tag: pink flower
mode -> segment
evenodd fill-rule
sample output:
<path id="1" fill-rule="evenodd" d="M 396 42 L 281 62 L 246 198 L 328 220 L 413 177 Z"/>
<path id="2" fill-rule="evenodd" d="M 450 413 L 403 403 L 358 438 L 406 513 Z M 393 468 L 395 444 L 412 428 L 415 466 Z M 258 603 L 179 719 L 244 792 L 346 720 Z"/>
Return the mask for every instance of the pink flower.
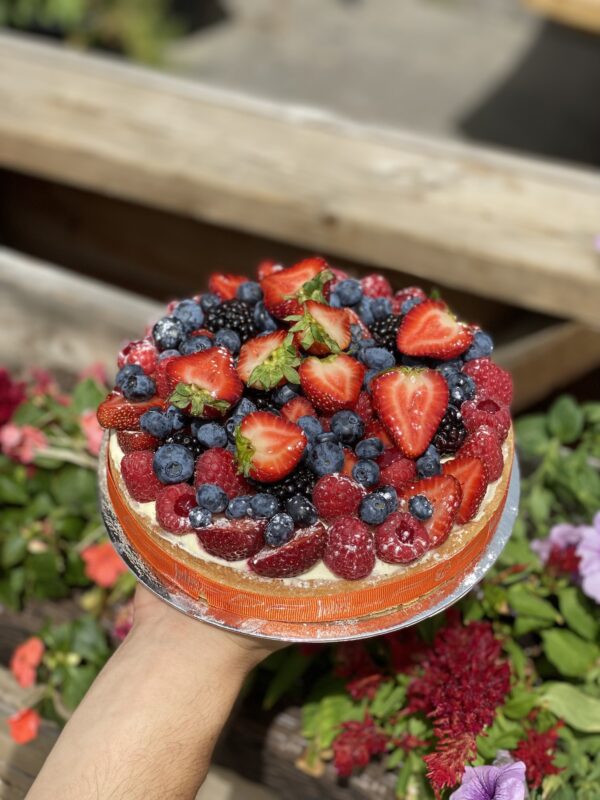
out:
<path id="1" fill-rule="evenodd" d="M 121 574 L 127 572 L 127 568 L 110 543 L 109 541 L 103 543 L 89 546 L 82 552 L 81 556 L 85 564 L 85 573 L 88 578 L 99 586 L 105 588 L 112 588 Z"/>
<path id="2" fill-rule="evenodd" d="M 92 363 L 78 374 L 78 380 L 82 381 L 86 379 L 91 378 L 101 385 L 103 386 L 108 385 L 108 378 L 106 368 L 102 362 L 98 361 Z"/>
<path id="3" fill-rule="evenodd" d="M 463 776 L 461 786 L 450 796 L 450 800 L 524 800 L 526 795 L 525 764 L 520 761 L 500 766 L 488 766 L 466 767 Z"/>
<path id="4" fill-rule="evenodd" d="M 41 720 L 40 716 L 34 709 L 26 708 L 9 717 L 7 721 L 11 738 L 18 744 L 25 744 L 35 739 L 37 736 Z"/>
<path id="5" fill-rule="evenodd" d="M 4 369 L 0 369 L 0 426 L 4 425 L 8 422 L 15 410 L 25 398 L 25 384 L 13 381 L 8 371 Z"/>
<path id="6" fill-rule="evenodd" d="M 592 526 L 581 526 L 581 537 L 576 551 L 580 561 L 580 574 L 582 578 L 582 589 L 586 595 L 600 603 L 600 511 L 595 515 Z"/>
<path id="7" fill-rule="evenodd" d="M 31 637 L 16 648 L 11 658 L 10 665 L 11 671 L 18 683 L 24 688 L 28 688 L 34 685 L 36 678 L 36 670 L 42 659 L 45 648 L 43 641 L 38 637 Z"/>
<path id="8" fill-rule="evenodd" d="M 31 389 L 34 396 L 45 395 L 45 394 L 54 395 L 58 393 L 58 387 L 52 376 L 47 370 L 40 368 L 35 368 L 31 370 L 32 378 L 32 385 Z"/>
<path id="9" fill-rule="evenodd" d="M 34 461 L 36 453 L 40 450 L 46 448 L 48 444 L 45 434 L 37 428 L 28 425 L 20 426 L 9 423 L 0 429 L 0 450 L 10 458 L 23 464 L 30 464 Z"/>
<path id="10" fill-rule="evenodd" d="M 79 418 L 80 426 L 86 438 L 87 448 L 92 455 L 97 456 L 100 450 L 103 434 L 103 430 L 100 426 L 97 420 L 96 410 L 89 410 L 82 413 Z"/>

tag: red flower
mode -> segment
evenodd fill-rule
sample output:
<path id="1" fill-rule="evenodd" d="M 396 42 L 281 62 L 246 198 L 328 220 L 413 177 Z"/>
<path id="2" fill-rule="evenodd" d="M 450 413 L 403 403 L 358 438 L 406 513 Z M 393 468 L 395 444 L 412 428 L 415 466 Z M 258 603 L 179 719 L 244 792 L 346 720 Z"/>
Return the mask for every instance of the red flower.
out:
<path id="1" fill-rule="evenodd" d="M 45 648 L 43 641 L 38 637 L 31 637 L 16 648 L 13 653 L 10 663 L 10 668 L 12 673 L 17 681 L 22 687 L 27 688 L 31 687 L 35 683 L 36 677 L 36 670 L 42 659 Z"/>
<path id="2" fill-rule="evenodd" d="M 21 382 L 17 382 L 13 381 L 8 371 L 4 369 L 0 369 L 0 427 L 7 423 L 16 409 L 25 398 L 25 384 Z"/>
<path id="3" fill-rule="evenodd" d="M 378 672 L 377 668 L 365 646 L 362 642 L 354 641 L 348 641 L 338 645 L 335 652 L 335 673 L 337 676 L 351 679 L 364 678 Z"/>
<path id="4" fill-rule="evenodd" d="M 355 768 L 361 768 L 366 766 L 373 755 L 383 753 L 386 749 L 388 737 L 377 729 L 371 717 L 367 714 L 363 722 L 355 721 L 346 722 L 342 724 L 342 729 L 333 742 L 334 759 L 333 763 L 338 774 L 343 777 L 349 776 Z"/>
<path id="5" fill-rule="evenodd" d="M 545 732 L 539 732 L 533 729 L 528 730 L 524 739 L 519 742 L 513 756 L 526 764 L 526 776 L 530 788 L 535 789 L 539 787 L 546 775 L 558 774 L 562 770 L 553 763 L 558 735 L 558 730 L 562 725 L 562 721 Z"/>
<path id="6" fill-rule="evenodd" d="M 389 649 L 391 665 L 394 671 L 398 673 L 407 672 L 417 664 L 427 650 L 428 646 L 413 627 L 405 630 L 398 631 L 382 636 L 381 640 L 385 642 Z"/>
<path id="7" fill-rule="evenodd" d="M 87 451 L 96 457 L 99 453 L 104 432 L 97 420 L 97 415 L 95 410 L 89 410 L 82 413 L 79 418 L 80 426 L 86 438 Z"/>
<path id="8" fill-rule="evenodd" d="M 561 547 L 553 543 L 546 564 L 547 569 L 552 572 L 559 575 L 579 575 L 579 570 L 580 559 L 577 553 L 577 545 L 573 544 Z"/>
<path id="9" fill-rule="evenodd" d="M 365 698 L 372 699 L 374 698 L 380 685 L 383 680 L 383 674 L 376 673 L 371 675 L 351 681 L 346 684 L 346 688 L 354 700 L 360 700 Z"/>
<path id="10" fill-rule="evenodd" d="M 460 779 L 466 762 L 472 759 L 476 750 L 476 738 L 494 719 L 497 707 L 502 705 L 509 690 L 510 668 L 507 662 L 501 658 L 501 645 L 494 635 L 491 625 L 486 622 L 473 622 L 465 626 L 456 623 L 442 629 L 437 634 L 432 648 L 423 663 L 425 671 L 408 686 L 409 712 L 421 711 L 433 720 L 434 732 L 437 739 L 436 751 L 424 758 L 429 768 L 429 777 L 437 797 L 443 788 L 455 785 Z"/>
<path id="11" fill-rule="evenodd" d="M 34 709 L 28 708 L 20 711 L 9 717 L 7 721 L 11 738 L 18 744 L 25 744 L 35 739 L 37 736 L 41 720 L 39 715 Z"/>
<path id="12" fill-rule="evenodd" d="M 44 433 L 40 430 L 30 425 L 18 426 L 12 423 L 7 423 L 0 430 L 0 450 L 11 459 L 25 465 L 30 464 L 33 462 L 38 451 L 47 447 L 48 442 Z"/>
<path id="13" fill-rule="evenodd" d="M 106 542 L 100 544 L 88 546 L 80 555 L 85 563 L 85 573 L 87 577 L 99 586 L 106 588 L 112 588 L 120 575 L 126 572 L 127 568 L 110 543 Z"/>

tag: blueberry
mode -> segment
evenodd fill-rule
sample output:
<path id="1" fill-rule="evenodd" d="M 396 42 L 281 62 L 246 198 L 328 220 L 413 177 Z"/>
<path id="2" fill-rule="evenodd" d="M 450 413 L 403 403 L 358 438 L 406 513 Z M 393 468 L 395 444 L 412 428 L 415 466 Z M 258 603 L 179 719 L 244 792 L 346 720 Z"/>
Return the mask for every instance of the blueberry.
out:
<path id="1" fill-rule="evenodd" d="M 381 486 L 377 489 L 377 493 L 381 495 L 385 498 L 388 508 L 389 514 L 397 510 L 398 504 L 398 498 L 396 489 L 392 486 L 385 485 L 387 486 Z"/>
<path id="2" fill-rule="evenodd" d="M 257 407 L 250 399 L 243 397 L 235 407 L 232 412 L 232 416 L 236 418 L 239 423 L 242 419 L 249 414 L 257 410 Z"/>
<path id="3" fill-rule="evenodd" d="M 363 296 L 357 307 L 357 312 L 364 324 L 368 327 L 374 323 L 375 319 L 372 310 L 372 298 Z"/>
<path id="4" fill-rule="evenodd" d="M 370 386 L 372 380 L 379 374 L 380 374 L 380 370 L 376 369 L 370 369 L 365 372 L 363 383 L 363 387 L 368 390 Z"/>
<path id="5" fill-rule="evenodd" d="M 321 476 L 338 472 L 343 468 L 344 462 L 344 454 L 342 446 L 339 443 L 331 441 L 323 441 L 325 442 L 316 443 L 308 455 L 307 462 L 311 470 L 316 474 Z"/>
<path id="6" fill-rule="evenodd" d="M 206 312 L 215 307 L 221 304 L 221 299 L 217 294 L 208 292 L 200 296 L 200 305 L 203 311 Z"/>
<path id="7" fill-rule="evenodd" d="M 238 496 L 230 501 L 225 512 L 226 517 L 233 519 L 239 519 L 251 514 L 251 508 L 250 504 L 251 496 Z"/>
<path id="8" fill-rule="evenodd" d="M 335 290 L 343 306 L 353 306 L 359 303 L 363 295 L 360 282 L 354 279 L 345 279 L 336 285 Z"/>
<path id="9" fill-rule="evenodd" d="M 274 332 L 278 327 L 276 322 L 266 309 L 263 301 L 261 300 L 255 304 L 253 315 L 253 320 L 257 329 L 262 332 Z"/>
<path id="10" fill-rule="evenodd" d="M 322 425 L 316 417 L 310 415 L 306 415 L 299 418 L 296 423 L 304 432 L 309 442 L 312 442 L 317 439 L 315 438 L 323 432 Z"/>
<path id="11" fill-rule="evenodd" d="M 133 401 L 140 401 L 147 400 L 154 396 L 156 392 L 156 386 L 153 380 L 143 373 L 141 374 L 135 374 L 123 381 L 121 388 L 126 399 Z"/>
<path id="12" fill-rule="evenodd" d="M 202 335 L 192 336 L 187 338 L 180 344 L 179 351 L 182 355 L 190 355 L 207 350 L 213 346 L 213 342 L 208 336 Z"/>
<path id="13" fill-rule="evenodd" d="M 358 442 L 355 448 L 355 452 L 358 457 L 362 459 L 375 459 L 383 453 L 384 449 L 384 443 L 377 437 L 371 437 Z"/>
<path id="14" fill-rule="evenodd" d="M 290 384 L 286 384 L 277 389 L 273 394 L 273 400 L 277 405 L 281 406 L 298 396 L 297 385 Z"/>
<path id="15" fill-rule="evenodd" d="M 455 373 L 446 378 L 448 384 L 451 403 L 460 405 L 464 401 L 472 399 L 475 395 L 476 389 L 476 385 L 470 376 L 462 373 Z"/>
<path id="16" fill-rule="evenodd" d="M 318 513 L 315 507 L 307 498 L 302 495 L 295 495 L 286 501 L 286 511 L 291 517 L 296 525 L 304 527 L 312 525 L 316 523 L 318 519 Z"/>
<path id="17" fill-rule="evenodd" d="M 375 492 L 367 495 L 361 500 L 359 507 L 359 515 L 362 521 L 368 524 L 375 525 L 382 524 L 390 513 L 386 498 L 380 492 Z"/>
<path id="18" fill-rule="evenodd" d="M 229 501 L 227 495 L 221 487 L 215 484 L 209 483 L 198 486 L 196 493 L 196 498 L 199 506 L 207 509 L 213 513 L 219 513 L 224 511 L 227 506 Z"/>
<path id="19" fill-rule="evenodd" d="M 221 346 L 227 349 L 231 353 L 236 356 L 239 352 L 241 345 L 241 340 L 239 335 L 235 330 L 224 328 L 218 331 L 215 336 L 215 343 L 217 346 Z"/>
<path id="20" fill-rule="evenodd" d="M 378 482 L 380 474 L 380 468 L 374 461 L 366 459 L 360 459 L 354 466 L 352 470 L 352 476 L 357 482 L 365 486 L 370 487 L 374 485 Z"/>
<path id="21" fill-rule="evenodd" d="M 159 353 L 157 361 L 161 361 L 166 358 L 175 357 L 179 357 L 181 354 L 179 350 L 173 349 L 168 349 Z"/>
<path id="22" fill-rule="evenodd" d="M 447 381 L 452 376 L 454 376 L 461 372 L 462 368 L 462 361 L 456 359 L 449 361 L 445 362 L 439 365 L 438 370 L 443 376 Z"/>
<path id="23" fill-rule="evenodd" d="M 423 298 L 416 296 L 410 297 L 404 300 L 401 306 L 401 314 L 405 314 L 409 311 L 414 307 L 422 303 L 423 302 Z"/>
<path id="24" fill-rule="evenodd" d="M 278 513 L 269 520 L 265 529 L 265 540 L 268 545 L 272 547 L 278 547 L 290 541 L 294 533 L 294 522 L 291 516 L 286 513 Z"/>
<path id="25" fill-rule="evenodd" d="M 208 527 L 212 522 L 212 517 L 211 513 L 208 509 L 197 506 L 190 510 L 188 519 L 191 525 L 194 529 L 198 529 Z"/>
<path id="26" fill-rule="evenodd" d="M 334 308 L 341 308 L 343 305 L 339 296 L 334 289 L 331 293 L 329 299 L 329 305 Z"/>
<path id="27" fill-rule="evenodd" d="M 376 321 L 382 320 L 389 316 L 392 312 L 392 304 L 390 299 L 385 297 L 380 297 L 376 298 L 372 298 L 371 311 Z"/>
<path id="28" fill-rule="evenodd" d="M 204 320 L 204 312 L 197 302 L 192 299 L 185 299 L 179 303 L 172 312 L 172 316 L 179 320 L 183 327 L 184 331 L 188 333 L 201 327 Z"/>
<path id="29" fill-rule="evenodd" d="M 172 405 L 167 408 L 166 415 L 170 420 L 172 431 L 178 431 L 185 427 L 188 421 L 186 415 L 177 407 Z"/>
<path id="30" fill-rule="evenodd" d="M 409 511 L 414 517 L 421 521 L 425 521 L 431 517 L 433 513 L 433 507 L 429 499 L 424 495 L 416 495 L 411 497 L 408 504 Z"/>
<path id="31" fill-rule="evenodd" d="M 143 375 L 144 372 L 141 366 L 137 364 L 126 364 L 118 370 L 115 379 L 115 387 L 122 388 L 124 383 L 131 377 L 135 375 Z"/>
<path id="32" fill-rule="evenodd" d="M 494 344 L 490 334 L 480 330 L 475 332 L 472 344 L 463 356 L 465 362 L 478 358 L 490 356 L 493 351 Z"/>
<path id="33" fill-rule="evenodd" d="M 274 495 L 266 493 L 260 493 L 255 495 L 251 498 L 250 505 L 254 517 L 270 519 L 279 511 L 279 501 Z"/>
<path id="34" fill-rule="evenodd" d="M 165 316 L 157 321 L 153 327 L 152 334 L 155 344 L 160 351 L 167 349 L 172 349 L 177 348 L 184 335 L 184 326 L 180 320 L 172 316 Z"/>
<path id="35" fill-rule="evenodd" d="M 153 469 L 156 475 L 161 482 L 167 484 L 173 484 L 186 481 L 190 479 L 194 472 L 194 458 L 191 452 L 187 448 L 182 445 L 172 443 L 163 445 L 155 452 L 153 460 Z"/>
<path id="36" fill-rule="evenodd" d="M 440 474 L 441 470 L 440 454 L 434 445 L 430 445 L 422 456 L 416 460 L 416 466 L 419 477 L 423 478 L 430 477 Z"/>
<path id="37" fill-rule="evenodd" d="M 337 442 L 338 440 L 336 435 L 331 431 L 326 431 L 328 432 L 323 432 L 316 436 L 316 443 L 329 442 Z"/>
<path id="38" fill-rule="evenodd" d="M 239 286 L 236 292 L 236 298 L 251 305 L 255 304 L 262 299 L 263 295 L 262 289 L 258 283 L 253 281 L 247 281 Z"/>
<path id="39" fill-rule="evenodd" d="M 242 420 L 235 417 L 236 416 L 231 416 L 225 423 L 225 430 L 229 443 L 235 443 L 235 433 L 236 429 Z"/>
<path id="40" fill-rule="evenodd" d="M 334 414 L 331 420 L 330 426 L 337 439 L 344 444 L 353 444 L 364 434 L 364 424 L 361 418 L 355 412 L 347 410 L 343 410 Z"/>
<path id="41" fill-rule="evenodd" d="M 143 414 L 140 419 L 140 426 L 141 430 L 160 439 L 164 439 L 172 433 L 172 423 L 170 418 L 164 413 L 157 409 L 151 409 Z"/>
<path id="42" fill-rule="evenodd" d="M 196 438 L 205 448 L 225 447 L 227 443 L 227 434 L 223 426 L 214 422 L 201 425 L 196 432 Z"/>
<path id="43" fill-rule="evenodd" d="M 386 349 L 381 347 L 369 347 L 371 348 L 362 349 L 359 357 L 362 362 L 366 364 L 369 368 L 378 370 L 379 371 L 395 367 L 396 361 L 393 353 Z"/>

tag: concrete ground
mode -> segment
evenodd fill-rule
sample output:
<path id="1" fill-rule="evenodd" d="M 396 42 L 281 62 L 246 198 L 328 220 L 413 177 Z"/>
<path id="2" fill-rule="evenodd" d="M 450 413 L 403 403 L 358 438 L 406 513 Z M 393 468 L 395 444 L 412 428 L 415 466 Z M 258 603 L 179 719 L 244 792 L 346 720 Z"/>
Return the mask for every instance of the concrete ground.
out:
<path id="1" fill-rule="evenodd" d="M 168 68 L 207 83 L 278 101 L 326 108 L 355 120 L 462 138 L 520 151 L 536 153 L 563 160 L 600 165 L 600 117 L 597 100 L 600 95 L 600 38 L 550 23 L 528 12 L 518 0 L 218 0 L 209 4 L 217 8 L 216 22 L 179 41 L 170 51 Z"/>

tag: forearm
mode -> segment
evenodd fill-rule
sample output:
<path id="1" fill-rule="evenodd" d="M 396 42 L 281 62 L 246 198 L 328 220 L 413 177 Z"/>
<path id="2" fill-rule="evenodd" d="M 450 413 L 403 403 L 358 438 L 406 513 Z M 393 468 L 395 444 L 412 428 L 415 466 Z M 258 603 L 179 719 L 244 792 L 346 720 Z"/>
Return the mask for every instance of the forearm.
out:
<path id="1" fill-rule="evenodd" d="M 207 772 L 215 742 L 227 718 L 247 672 L 265 654 L 244 647 L 203 623 L 183 618 L 174 621 L 166 616 L 164 624 L 135 626 L 125 642 L 110 660 L 65 728 L 28 796 L 28 800 L 131 800 L 188 800 L 194 797 Z"/>

